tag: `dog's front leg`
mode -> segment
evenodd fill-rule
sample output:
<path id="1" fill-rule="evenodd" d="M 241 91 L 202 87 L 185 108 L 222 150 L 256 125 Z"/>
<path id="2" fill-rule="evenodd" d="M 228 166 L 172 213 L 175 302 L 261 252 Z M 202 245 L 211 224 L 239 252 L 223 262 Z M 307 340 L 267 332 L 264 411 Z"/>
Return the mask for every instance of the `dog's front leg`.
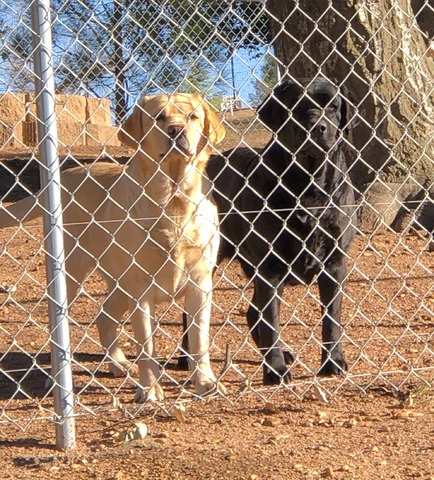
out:
<path id="1" fill-rule="evenodd" d="M 286 365 L 284 354 L 280 347 L 279 322 L 280 302 L 277 295 L 281 295 L 283 288 L 283 283 L 280 279 L 276 278 L 274 282 L 276 286 L 269 284 L 270 278 L 266 283 L 258 274 L 254 281 L 254 294 L 252 299 L 252 303 L 248 309 L 247 318 L 253 339 L 261 351 L 264 356 L 263 377 L 263 381 L 265 385 L 274 385 L 290 381 L 290 374 Z"/>
<path id="2" fill-rule="evenodd" d="M 115 377 L 124 376 L 129 373 L 133 374 L 137 374 L 137 367 L 127 360 L 119 344 L 119 335 L 118 330 L 123 314 L 128 310 L 128 299 L 124 292 L 115 286 L 113 282 L 108 282 L 109 293 L 103 304 L 100 312 L 97 318 L 97 324 L 101 343 L 108 353 L 109 359 L 109 369 Z"/>
<path id="3" fill-rule="evenodd" d="M 147 401 L 159 401 L 164 399 L 164 392 L 159 384 L 160 374 L 160 367 L 158 361 L 156 360 L 154 335 L 156 327 L 155 316 L 155 308 L 153 300 L 147 301 L 143 299 L 137 303 L 130 317 L 137 344 L 139 376 L 139 384 L 134 401 L 140 403 Z"/>
<path id="4" fill-rule="evenodd" d="M 209 275 L 202 275 L 195 279 L 191 278 L 187 287 L 185 295 L 185 308 L 187 312 L 187 324 L 188 338 L 190 350 L 189 360 L 191 368 L 193 371 L 192 375 L 193 381 L 197 394 L 201 396 L 214 391 L 222 393 L 226 392 L 225 386 L 217 381 L 210 364 L 209 345 L 209 335 L 212 300 L 212 273 L 210 270 Z"/>
<path id="5" fill-rule="evenodd" d="M 323 307 L 322 332 L 322 342 L 323 340 L 321 367 L 318 374 L 324 376 L 343 374 L 348 368 L 343 352 L 341 341 L 342 332 L 341 321 L 341 314 L 343 294 L 343 285 L 345 281 L 346 273 L 346 264 L 343 255 L 337 262 L 335 258 L 331 266 L 327 267 L 325 272 L 321 273 L 318 277 L 318 282 L 320 297 Z"/>

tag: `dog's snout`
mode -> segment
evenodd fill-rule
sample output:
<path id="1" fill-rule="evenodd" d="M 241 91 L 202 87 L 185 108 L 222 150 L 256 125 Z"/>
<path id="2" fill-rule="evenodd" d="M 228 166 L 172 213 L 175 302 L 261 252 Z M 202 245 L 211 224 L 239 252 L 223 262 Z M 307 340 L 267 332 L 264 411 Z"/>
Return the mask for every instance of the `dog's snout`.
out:
<path id="1" fill-rule="evenodd" d="M 168 133 L 171 137 L 175 137 L 180 134 L 183 130 L 184 129 L 184 125 L 180 124 L 172 124 L 174 125 L 170 125 L 168 129 Z"/>
<path id="2" fill-rule="evenodd" d="M 312 109 L 306 112 L 307 122 L 307 127 L 311 134 L 317 137 L 322 137 L 328 134 L 330 127 L 330 125 L 328 121 L 322 113 L 322 112 L 316 109 Z"/>
<path id="3" fill-rule="evenodd" d="M 177 122 L 169 125 L 167 129 L 168 145 L 169 150 L 175 147 L 179 151 L 190 153 L 193 152 L 190 138 L 189 138 L 187 129 L 185 124 L 181 122 Z"/>
<path id="4" fill-rule="evenodd" d="M 313 129 L 313 132 L 318 133 L 323 135 L 327 132 L 328 128 L 327 123 L 324 121 L 326 120 L 319 120 L 316 124 Z"/>

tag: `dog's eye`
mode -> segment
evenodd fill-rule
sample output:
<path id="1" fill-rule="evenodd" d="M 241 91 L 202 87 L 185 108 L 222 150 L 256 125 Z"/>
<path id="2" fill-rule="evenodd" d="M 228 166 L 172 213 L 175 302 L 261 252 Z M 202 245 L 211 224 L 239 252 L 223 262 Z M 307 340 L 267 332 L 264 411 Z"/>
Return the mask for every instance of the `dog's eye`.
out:
<path id="1" fill-rule="evenodd" d="M 193 120 L 198 120 L 199 118 L 199 116 L 198 115 L 193 113 L 193 114 L 190 115 L 190 119 Z"/>
<path id="2" fill-rule="evenodd" d="M 157 123 L 159 121 L 164 121 L 166 118 L 166 116 L 162 113 L 160 113 L 156 118 Z"/>

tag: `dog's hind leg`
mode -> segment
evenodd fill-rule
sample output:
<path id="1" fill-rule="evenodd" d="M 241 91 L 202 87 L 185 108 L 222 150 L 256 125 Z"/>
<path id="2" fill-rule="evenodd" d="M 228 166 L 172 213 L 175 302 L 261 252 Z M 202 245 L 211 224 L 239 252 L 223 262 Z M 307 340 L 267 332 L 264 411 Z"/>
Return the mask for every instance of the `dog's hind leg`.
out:
<path id="1" fill-rule="evenodd" d="M 318 283 L 321 301 L 323 306 L 322 341 L 323 341 L 321 367 L 317 375 L 327 376 L 342 374 L 348 369 L 347 363 L 344 356 L 341 341 L 342 332 L 341 321 L 341 313 L 343 294 L 343 285 L 345 281 L 346 273 L 345 259 L 343 257 L 340 262 L 334 262 L 332 268 L 329 268 L 318 276 Z"/>
<path id="2" fill-rule="evenodd" d="M 181 346 L 181 353 L 178 359 L 178 366 L 179 370 L 188 371 L 189 369 L 188 354 L 190 350 L 188 338 L 188 327 L 187 314 L 183 311 L 182 318 L 183 332 Z"/>
<path id="3" fill-rule="evenodd" d="M 117 330 L 120 320 L 128 307 L 128 302 L 126 296 L 119 290 L 115 288 L 114 282 L 106 279 L 109 294 L 104 302 L 100 312 L 97 317 L 96 321 L 102 346 L 106 349 L 110 358 L 109 370 L 116 376 L 124 376 L 127 371 L 135 371 L 133 366 L 131 370 L 131 363 L 125 357 L 119 346 Z M 97 263 L 94 257 L 80 246 L 76 238 L 80 237 L 81 232 L 70 229 L 65 237 L 66 263 L 68 299 L 69 304 L 73 303 L 77 292 L 82 286 L 88 273 L 97 267 Z"/>
<path id="4" fill-rule="evenodd" d="M 121 324 L 122 317 L 128 308 L 128 299 L 127 295 L 115 286 L 114 282 L 107 282 L 109 291 L 108 295 L 102 306 L 97 318 L 97 323 L 101 344 L 107 352 L 109 359 L 109 370 L 115 377 L 124 376 L 129 373 L 133 374 L 137 373 L 137 366 L 131 363 L 125 356 L 119 344 L 119 334 L 118 329 Z"/>
<path id="5" fill-rule="evenodd" d="M 254 340 L 264 357 L 263 376 L 263 381 L 265 385 L 273 385 L 290 381 L 290 374 L 286 365 L 284 353 L 280 347 L 279 322 L 280 302 L 278 298 L 281 294 L 283 289 L 283 284 L 279 279 L 275 279 L 276 287 L 257 276 L 254 278 L 254 293 L 251 304 L 248 310 L 247 318 L 251 333 Z"/>

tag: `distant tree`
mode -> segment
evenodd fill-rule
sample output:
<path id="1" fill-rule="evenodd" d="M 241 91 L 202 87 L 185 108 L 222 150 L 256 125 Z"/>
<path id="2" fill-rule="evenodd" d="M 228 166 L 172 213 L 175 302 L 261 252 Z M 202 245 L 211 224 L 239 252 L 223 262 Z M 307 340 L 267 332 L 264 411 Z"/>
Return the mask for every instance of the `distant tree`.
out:
<path id="1" fill-rule="evenodd" d="M 2 73 L 0 77 L 0 87 L 3 92 L 10 88 L 15 91 L 25 91 L 32 87 L 34 83 L 34 77 L 31 59 L 32 49 L 32 39 L 30 29 L 23 28 L 22 24 L 20 24 L 20 17 L 19 12 L 25 12 L 25 5 L 24 0 L 17 1 L 13 8 L 0 1 L 0 66 Z"/>
<path id="2" fill-rule="evenodd" d="M 97 0 L 78 1 L 52 0 L 55 81 L 58 91 L 111 97 L 114 101 L 117 120 L 121 121 L 130 105 L 140 96 L 147 93 L 185 88 L 186 79 L 182 69 L 195 58 L 200 58 L 196 65 L 204 64 L 217 79 L 221 74 L 233 49 L 246 48 L 254 55 L 257 45 L 266 43 L 269 39 L 268 19 L 264 4 L 256 2 L 223 2 L 216 0 L 126 0 L 108 0 L 104 2 Z M 22 88 L 21 74 L 27 72 L 32 79 L 32 45 L 28 3 L 24 0 L 12 0 L 7 4 L 0 2 L 0 17 L 8 27 L 7 48 L 3 49 L 2 70 L 11 72 L 6 82 L 10 88 Z M 202 81 L 208 87 L 200 89 L 212 96 L 216 95 L 217 81 Z M 193 77 L 198 78 L 198 73 L 194 73 Z"/>
<path id="3" fill-rule="evenodd" d="M 267 95 L 269 95 L 278 81 L 277 68 L 277 63 L 275 57 L 272 53 L 268 52 L 265 56 L 263 61 L 258 68 L 258 72 L 255 76 L 254 85 L 254 92 L 249 95 L 249 100 L 252 106 L 260 104 L 264 100 Z"/>

